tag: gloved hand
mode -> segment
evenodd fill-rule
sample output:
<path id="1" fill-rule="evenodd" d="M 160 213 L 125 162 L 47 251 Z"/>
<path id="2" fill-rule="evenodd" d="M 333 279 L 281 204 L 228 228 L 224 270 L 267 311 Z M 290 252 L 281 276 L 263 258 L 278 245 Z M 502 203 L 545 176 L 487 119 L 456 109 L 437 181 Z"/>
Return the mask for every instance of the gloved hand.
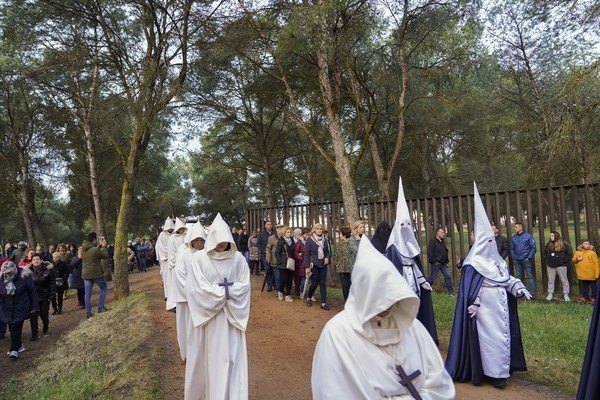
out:
<path id="1" fill-rule="evenodd" d="M 532 296 L 528 290 L 524 288 L 520 289 L 517 292 L 518 297 L 522 297 L 525 296 L 526 299 L 529 300 L 533 297 Z"/>
<path id="2" fill-rule="evenodd" d="M 430 286 L 429 282 L 425 281 L 425 282 L 421 284 L 421 287 L 426 290 L 431 291 L 432 289 L 431 284 Z"/>
<path id="3" fill-rule="evenodd" d="M 468 313 L 470 317 L 471 318 L 475 317 L 476 313 L 477 314 L 479 307 L 473 304 L 468 307 Z"/>

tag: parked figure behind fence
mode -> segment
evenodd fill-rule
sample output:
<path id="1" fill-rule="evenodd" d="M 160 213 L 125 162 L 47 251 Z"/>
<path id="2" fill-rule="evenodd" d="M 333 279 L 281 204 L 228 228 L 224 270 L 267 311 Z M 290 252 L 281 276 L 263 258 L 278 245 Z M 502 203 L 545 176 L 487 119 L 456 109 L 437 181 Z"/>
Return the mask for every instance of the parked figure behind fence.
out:
<path id="1" fill-rule="evenodd" d="M 567 274 L 567 269 L 573 254 L 571 247 L 567 243 L 563 241 L 560 235 L 557 231 L 552 231 L 550 234 L 550 239 L 544 249 L 544 261 L 547 267 L 548 281 L 548 294 L 546 300 L 551 301 L 553 298 L 556 275 L 558 275 L 562 284 L 563 293 L 564 297 L 564 301 L 569 302 L 570 286 Z"/>
<path id="2" fill-rule="evenodd" d="M 579 282 L 580 296 L 578 300 L 579 303 L 588 302 L 588 301 L 592 304 L 596 303 L 597 291 L 597 281 L 600 275 L 600 266 L 597 255 L 589 241 L 590 240 L 583 240 L 572 257 L 572 261 L 576 266 L 577 275 Z"/>
<path id="3" fill-rule="evenodd" d="M 526 286 L 531 295 L 535 297 L 536 289 L 536 284 L 533 269 L 533 261 L 536 251 L 536 244 L 534 238 L 529 232 L 525 232 L 521 222 L 516 222 L 514 225 L 515 235 L 511 236 L 510 254 L 513 261 L 516 276 L 519 280 L 524 281 L 523 277 L 523 273 L 525 273 Z"/>

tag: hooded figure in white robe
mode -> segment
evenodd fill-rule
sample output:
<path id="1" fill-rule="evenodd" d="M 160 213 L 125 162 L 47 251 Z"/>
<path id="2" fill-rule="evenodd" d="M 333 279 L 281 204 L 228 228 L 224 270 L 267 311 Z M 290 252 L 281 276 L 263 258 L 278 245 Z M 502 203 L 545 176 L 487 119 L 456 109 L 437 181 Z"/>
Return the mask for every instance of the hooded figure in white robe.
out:
<path id="1" fill-rule="evenodd" d="M 508 267 L 498 252 L 493 231 L 477 189 L 474 183 L 474 243 L 463 263 L 459 290 L 448 352 L 446 360 L 446 368 L 455 381 L 469 381 L 477 385 L 486 381 L 497 387 L 504 387 L 512 371 L 527 371 L 523 350 L 516 302 L 516 298 L 524 296 L 528 299 L 532 297 L 520 280 L 510 275 Z"/>
<path id="2" fill-rule="evenodd" d="M 171 298 L 171 288 L 173 280 L 174 269 L 176 265 L 178 251 L 180 246 L 185 242 L 185 234 L 187 230 L 185 223 L 181 218 L 177 218 L 174 229 L 174 231 L 169 238 L 168 245 L 168 259 L 166 273 L 165 271 L 164 283 L 167 288 L 166 293 L 166 310 L 170 310 L 174 309 L 176 305 Z"/>
<path id="3" fill-rule="evenodd" d="M 204 249 L 193 254 L 191 267 L 188 271 L 185 286 L 187 302 L 193 326 L 188 331 L 184 396 L 186 400 L 196 399 L 219 400 L 248 399 L 248 368 L 246 338 L 245 334 L 250 312 L 250 278 L 248 265 L 242 254 L 238 252 L 229 227 L 218 214 L 208 232 Z"/>
<path id="4" fill-rule="evenodd" d="M 439 344 L 431 294 L 431 287 L 424 276 L 420 254 L 421 254 L 421 249 L 415 236 L 411 216 L 406 201 L 403 189 L 402 180 L 400 176 L 399 182 L 396 219 L 387 243 L 385 255 L 394 265 L 420 299 L 420 305 L 417 317 L 430 333 L 437 346 Z"/>
<path id="5" fill-rule="evenodd" d="M 197 222 L 188 230 L 185 236 L 185 242 L 179 248 L 171 286 L 171 296 L 172 300 L 176 305 L 176 319 L 177 335 L 181 358 L 185 361 L 187 344 L 187 335 L 191 325 L 191 320 L 185 290 L 185 285 L 187 278 L 188 272 L 191 268 L 193 255 L 204 248 L 206 237 L 206 231 L 201 223 Z"/>
<path id="6" fill-rule="evenodd" d="M 332 318 L 325 326 L 316 347 L 312 368 L 312 392 L 314 400 L 331 399 L 436 399 L 440 400 L 455 399 L 455 389 L 452 380 L 446 371 L 440 354 L 429 333 L 416 318 L 419 305 L 419 298 L 398 273 L 394 265 L 363 237 L 360 244 L 352 275 L 352 285 L 344 310 Z"/>
<path id="7" fill-rule="evenodd" d="M 168 261 L 168 246 L 169 238 L 174 229 L 175 225 L 173 221 L 170 217 L 167 217 L 163 226 L 163 228 L 157 239 L 155 247 L 156 255 L 159 262 L 160 268 L 160 272 L 163 283 L 164 294 L 165 300 L 167 297 L 167 284 L 165 283 L 165 279 Z"/>

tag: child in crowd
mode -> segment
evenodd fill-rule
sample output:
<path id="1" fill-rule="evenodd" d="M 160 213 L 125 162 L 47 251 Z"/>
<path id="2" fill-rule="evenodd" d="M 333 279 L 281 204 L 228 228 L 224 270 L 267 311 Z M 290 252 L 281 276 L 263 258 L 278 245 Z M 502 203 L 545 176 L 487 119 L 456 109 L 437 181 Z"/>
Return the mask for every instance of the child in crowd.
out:
<path id="1" fill-rule="evenodd" d="M 581 295 L 578 300 L 579 303 L 583 303 L 588 301 L 592 304 L 594 304 L 596 300 L 597 285 L 596 282 L 600 274 L 600 266 L 597 255 L 589 241 L 585 239 L 574 254 L 572 261 L 576 266 L 577 275 L 579 280 L 580 291 Z"/>

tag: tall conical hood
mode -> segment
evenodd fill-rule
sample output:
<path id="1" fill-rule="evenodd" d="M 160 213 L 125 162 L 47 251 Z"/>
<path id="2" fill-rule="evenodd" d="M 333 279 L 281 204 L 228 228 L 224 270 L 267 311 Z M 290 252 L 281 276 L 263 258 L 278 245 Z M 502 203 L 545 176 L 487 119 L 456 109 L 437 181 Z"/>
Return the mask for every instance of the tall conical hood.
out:
<path id="1" fill-rule="evenodd" d="M 191 246 L 191 242 L 196 239 L 199 238 L 206 240 L 207 236 L 204 226 L 199 222 L 196 222 L 188 231 L 187 235 L 186 236 L 186 243 L 190 248 Z"/>
<path id="2" fill-rule="evenodd" d="M 179 229 L 184 228 L 186 231 L 187 229 L 185 221 L 180 218 L 177 217 L 176 220 L 174 228 L 174 232 L 177 232 Z"/>
<path id="3" fill-rule="evenodd" d="M 169 217 L 167 217 L 163 226 L 163 231 L 168 231 L 174 229 L 175 224 L 174 224 L 173 220 Z"/>
<path id="4" fill-rule="evenodd" d="M 230 228 L 222 218 L 219 212 L 211 224 L 206 240 L 205 248 L 209 257 L 217 259 L 223 259 L 232 257 L 237 252 L 237 248 L 232 236 Z M 229 250 L 219 252 L 215 250 L 218 244 L 224 242 L 230 243 Z"/>
<path id="5" fill-rule="evenodd" d="M 484 277 L 496 282 L 506 282 L 509 278 L 509 271 L 505 261 L 499 254 L 493 230 L 486 213 L 477 188 L 477 186 L 474 182 L 474 243 L 462 265 L 471 265 Z"/>
<path id="6" fill-rule="evenodd" d="M 397 212 L 395 222 L 391 234 L 387 243 L 386 250 L 389 246 L 394 245 L 402 256 L 407 258 L 411 258 L 415 257 L 421 253 L 420 247 L 415 237 L 412 221 L 403 190 L 402 179 L 400 176 L 399 181 L 397 204 Z"/>
<path id="7" fill-rule="evenodd" d="M 403 277 L 398 273 L 392 262 L 376 249 L 363 234 L 359 247 L 352 274 L 352 284 L 345 307 L 346 312 L 354 330 L 375 342 L 376 337 L 368 321 L 386 310 L 392 308 L 391 316 L 394 320 L 396 328 L 400 331 L 397 338 L 401 338 L 413 322 L 418 312 L 419 304 L 419 299 Z"/>

